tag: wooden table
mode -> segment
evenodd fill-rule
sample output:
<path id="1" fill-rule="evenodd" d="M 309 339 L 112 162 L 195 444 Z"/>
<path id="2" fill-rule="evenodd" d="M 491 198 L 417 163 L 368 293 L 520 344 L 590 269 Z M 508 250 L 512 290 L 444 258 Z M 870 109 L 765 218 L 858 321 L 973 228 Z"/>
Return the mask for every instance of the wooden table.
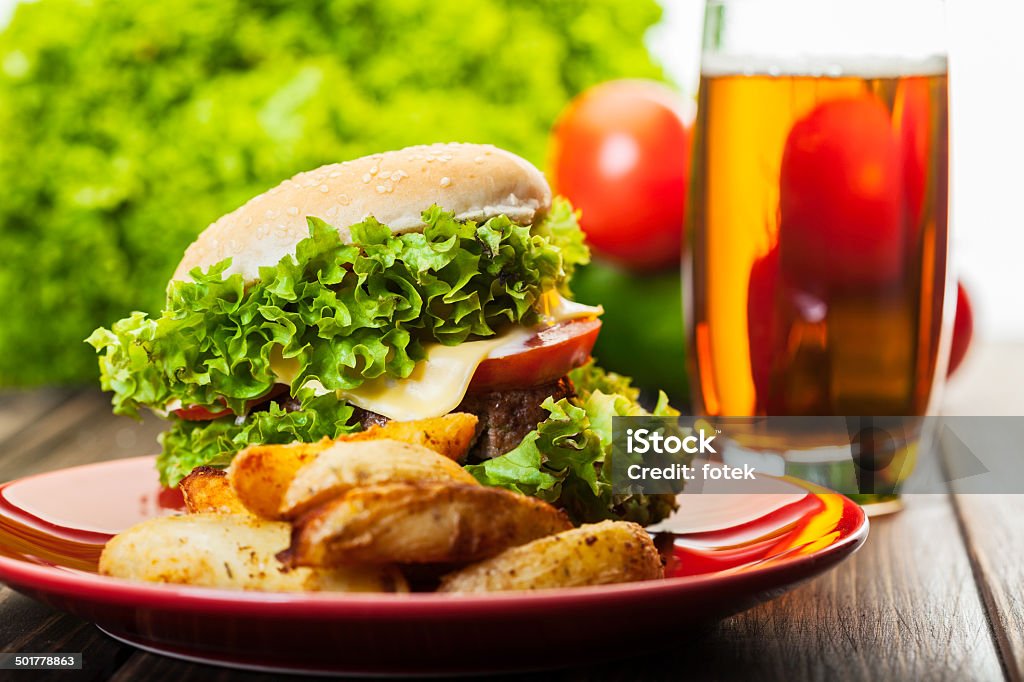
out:
<path id="1" fill-rule="evenodd" d="M 693 679 L 1024 680 L 1024 496 L 932 494 L 907 497 L 904 512 L 873 521 L 871 535 L 863 549 L 838 568 L 775 600 L 719 623 L 697 637 L 687 636 L 657 655 L 553 673 L 560 679 Z M 152 451 L 161 425 L 155 418 L 138 423 L 110 416 L 108 399 L 95 390 L 43 390 L 0 394 L 0 480 L 92 461 L 130 456 Z M 84 652 L 84 675 L 88 679 L 151 680 L 283 679 L 279 676 L 248 674 L 182 662 L 139 651 L 112 640 L 90 624 L 51 609 L 5 588 L 0 591 L 0 650 L 12 652 Z M 946 399 L 947 414 L 1024 414 L 1024 346 L 990 346 L 976 351 Z"/>

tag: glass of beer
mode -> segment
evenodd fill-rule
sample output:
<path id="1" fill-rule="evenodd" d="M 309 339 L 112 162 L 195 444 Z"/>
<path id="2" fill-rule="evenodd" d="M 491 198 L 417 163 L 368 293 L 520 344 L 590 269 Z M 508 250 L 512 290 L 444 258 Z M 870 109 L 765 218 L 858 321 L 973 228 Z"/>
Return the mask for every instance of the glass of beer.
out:
<path id="1" fill-rule="evenodd" d="M 686 308 L 695 412 L 706 416 L 905 417 L 896 443 L 888 442 L 884 463 L 872 458 L 873 449 L 829 428 L 837 419 L 805 420 L 805 427 L 787 437 L 749 435 L 733 444 L 743 457 L 776 463 L 772 469 L 861 494 L 860 502 L 880 504 L 875 510 L 898 508 L 900 483 L 911 468 L 922 438 L 920 417 L 932 412 L 946 370 L 952 297 L 948 269 L 948 96 L 944 6 L 941 0 L 777 0 L 709 0 L 707 4 L 684 271 L 690 303 Z M 873 486 L 849 484 L 863 478 L 857 467 L 871 467 Z"/>

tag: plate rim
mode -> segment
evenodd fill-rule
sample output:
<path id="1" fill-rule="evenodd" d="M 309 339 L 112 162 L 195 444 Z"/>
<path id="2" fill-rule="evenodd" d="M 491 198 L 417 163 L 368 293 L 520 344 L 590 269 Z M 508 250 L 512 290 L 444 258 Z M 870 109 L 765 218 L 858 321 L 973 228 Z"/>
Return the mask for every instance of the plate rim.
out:
<path id="1" fill-rule="evenodd" d="M 267 609 L 273 609 L 273 616 L 334 617 L 351 609 L 362 618 L 385 619 L 434 613 L 438 607 L 457 610 L 468 615 L 499 608 L 507 612 L 562 605 L 567 606 L 595 600 L 621 600 L 668 592 L 689 592 L 710 585 L 717 586 L 771 578 L 797 570 L 801 575 L 794 583 L 817 574 L 819 565 L 831 566 L 860 549 L 869 535 L 870 521 L 863 509 L 847 497 L 808 483 L 810 495 L 834 495 L 842 499 L 844 515 L 852 509 L 856 522 L 852 528 L 829 546 L 810 553 L 777 558 L 764 566 L 753 565 L 702 574 L 620 584 L 464 595 L 431 592 L 402 594 L 377 593 L 283 592 L 240 591 L 225 589 L 133 581 L 0 555 L 0 581 L 33 590 L 101 603 L 138 605 L 142 601 L 152 608 L 183 613 L 234 610 L 237 615 L 267 615 Z M 84 469 L 142 459 L 152 459 L 152 454 L 65 467 L 14 479 L 0 484 L 0 492 L 13 484 L 74 469 Z"/>

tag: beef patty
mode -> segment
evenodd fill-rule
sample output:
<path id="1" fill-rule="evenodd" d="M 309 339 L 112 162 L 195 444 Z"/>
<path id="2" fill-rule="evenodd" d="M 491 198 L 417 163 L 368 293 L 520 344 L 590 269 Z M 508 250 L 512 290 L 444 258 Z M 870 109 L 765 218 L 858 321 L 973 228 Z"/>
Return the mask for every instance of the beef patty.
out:
<path id="1" fill-rule="evenodd" d="M 527 388 L 495 391 L 469 392 L 454 411 L 474 414 L 478 418 L 477 435 L 469 454 L 471 460 L 487 459 L 503 455 L 518 445 L 526 435 L 547 417 L 547 412 L 540 405 L 549 396 L 557 400 L 575 395 L 572 385 L 567 376 L 555 381 Z M 386 423 L 388 418 L 370 411 L 356 408 L 356 416 L 364 428 Z"/>

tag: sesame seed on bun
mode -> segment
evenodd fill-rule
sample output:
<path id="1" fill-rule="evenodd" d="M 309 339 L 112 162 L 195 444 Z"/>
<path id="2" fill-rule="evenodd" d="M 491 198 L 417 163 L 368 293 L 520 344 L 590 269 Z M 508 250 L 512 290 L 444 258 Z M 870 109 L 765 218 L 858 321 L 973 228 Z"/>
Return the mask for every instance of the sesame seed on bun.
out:
<path id="1" fill-rule="evenodd" d="M 396 233 L 413 232 L 423 228 L 421 213 L 435 203 L 461 219 L 483 220 L 501 214 L 520 224 L 531 224 L 551 207 L 551 190 L 539 170 L 521 157 L 490 145 L 452 143 L 413 147 L 373 155 L 301 173 L 262 194 L 211 224 L 188 248 L 172 279 L 187 280 L 189 271 L 198 266 L 204 269 L 229 257 L 233 259 L 227 273 L 241 273 L 247 281 L 257 280 L 259 267 L 274 265 L 284 256 L 295 251 L 296 244 L 308 235 L 307 216 L 317 217 L 337 229 L 344 242 L 351 241 L 348 227 L 372 216 Z"/>

